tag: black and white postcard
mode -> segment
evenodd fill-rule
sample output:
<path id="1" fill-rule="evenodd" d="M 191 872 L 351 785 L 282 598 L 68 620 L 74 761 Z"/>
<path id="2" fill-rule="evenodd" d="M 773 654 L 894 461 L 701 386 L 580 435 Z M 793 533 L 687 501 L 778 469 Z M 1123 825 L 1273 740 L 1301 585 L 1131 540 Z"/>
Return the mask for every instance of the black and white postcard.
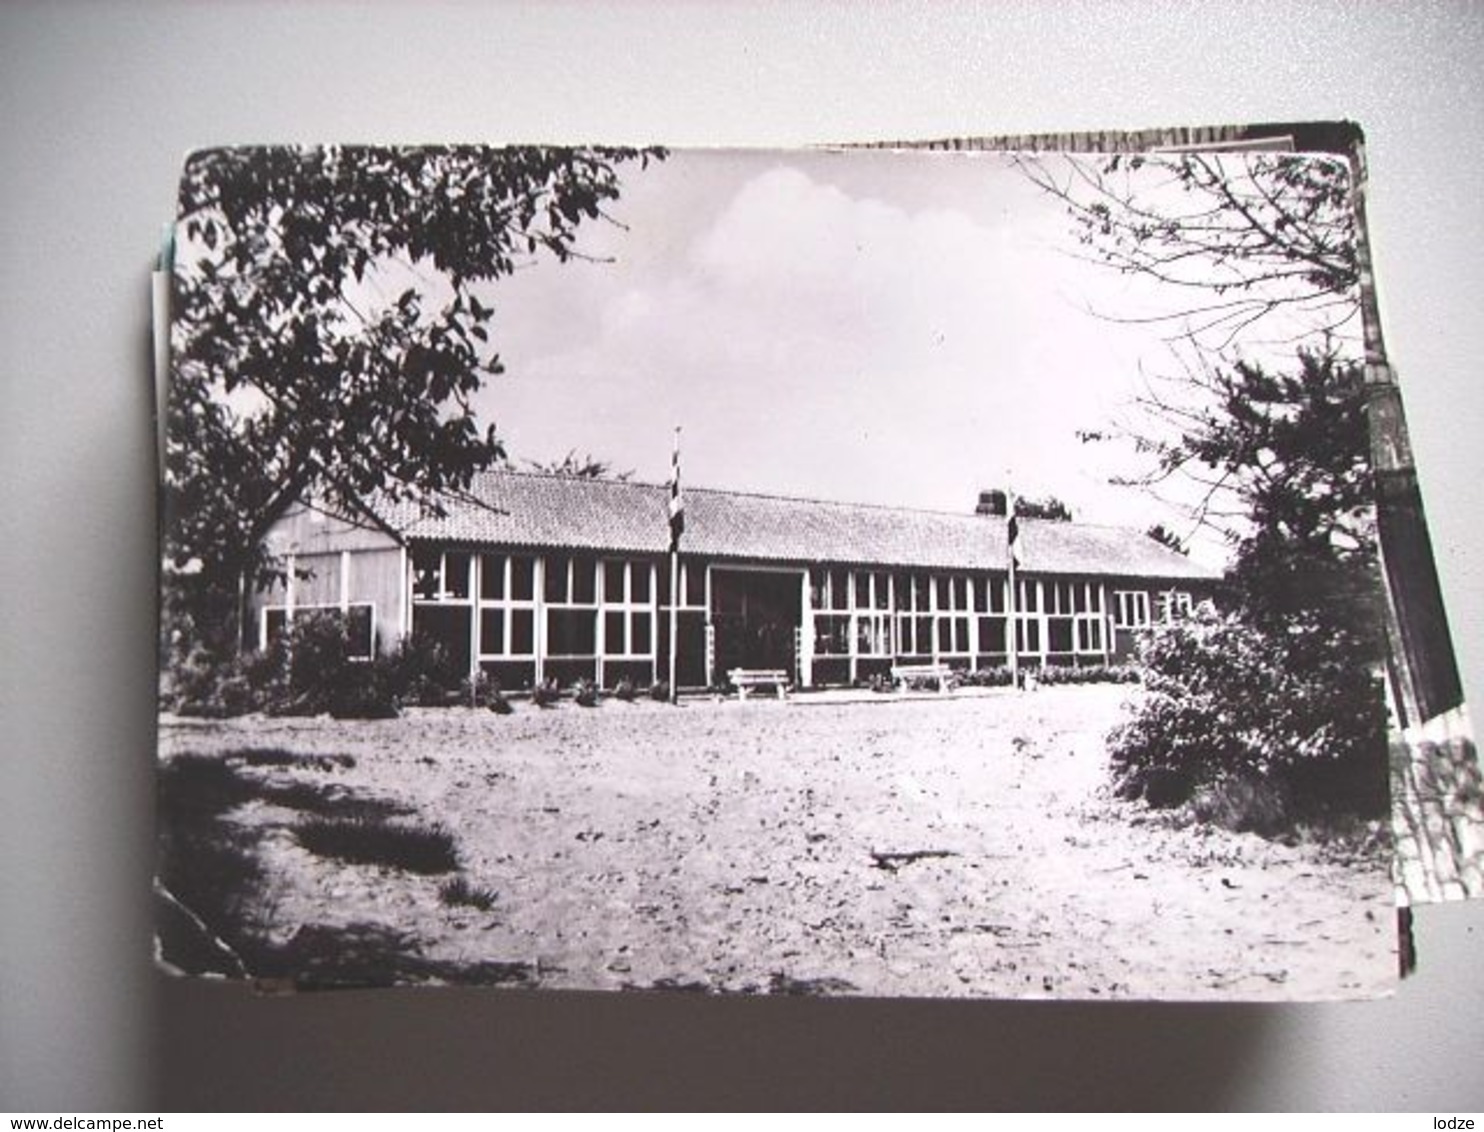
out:
<path id="1" fill-rule="evenodd" d="M 1354 163 L 1332 154 L 1210 148 L 1145 152 L 282 147 L 203 150 L 187 160 L 169 269 L 169 393 L 164 401 L 158 958 L 170 971 L 317 987 L 422 984 L 713 993 L 1108 999 L 1303 1000 L 1378 996 L 1396 984 L 1398 878 L 1427 890 L 1428 857 L 1449 856 L 1444 887 L 1479 888 L 1479 775 L 1441 612 L 1429 622 L 1402 581 L 1431 571 L 1410 462 L 1376 437 L 1406 438 L 1379 350 Z M 1456 803 L 1447 835 L 1392 824 L 1391 779 Z"/>

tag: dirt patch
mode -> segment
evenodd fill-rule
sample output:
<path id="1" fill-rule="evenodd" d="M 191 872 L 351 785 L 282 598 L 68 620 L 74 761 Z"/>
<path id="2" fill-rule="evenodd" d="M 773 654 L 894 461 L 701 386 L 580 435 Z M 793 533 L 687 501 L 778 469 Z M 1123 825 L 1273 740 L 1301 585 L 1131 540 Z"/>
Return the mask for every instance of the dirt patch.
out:
<path id="1" fill-rule="evenodd" d="M 232 793 L 218 821 L 253 844 L 252 892 L 236 894 L 250 931 L 283 947 L 347 933 L 359 969 L 374 968 L 378 945 L 397 981 L 508 982 L 556 987 L 750 993 L 1034 997 L 1310 999 L 1378 995 L 1394 985 L 1396 922 L 1385 851 L 1346 857 L 1212 830 L 1175 827 L 1107 794 L 1104 736 L 1132 691 L 1125 686 L 828 701 L 606 702 L 596 709 L 519 707 L 511 716 L 464 709 L 425 709 L 388 722 L 271 719 L 161 724 L 162 757 L 233 760 L 256 788 Z M 453 835 L 462 884 L 493 899 L 472 904 L 440 898 L 450 879 L 315 855 L 296 838 L 293 799 L 328 794 L 397 822 L 435 823 Z M 333 982 L 333 948 L 315 946 L 314 977 Z M 243 749 L 289 752 L 298 757 L 241 761 Z"/>

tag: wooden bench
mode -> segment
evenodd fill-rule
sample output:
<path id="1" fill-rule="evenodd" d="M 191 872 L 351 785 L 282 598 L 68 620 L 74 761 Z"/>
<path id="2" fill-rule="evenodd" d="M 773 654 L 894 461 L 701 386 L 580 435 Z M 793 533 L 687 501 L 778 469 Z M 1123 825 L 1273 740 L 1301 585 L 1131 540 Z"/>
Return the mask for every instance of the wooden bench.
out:
<path id="1" fill-rule="evenodd" d="M 898 665 L 891 668 L 892 679 L 900 692 L 905 692 L 914 680 L 937 680 L 940 694 L 949 691 L 949 681 L 952 675 L 950 667 L 945 664 L 919 664 L 917 665 Z"/>
<path id="2" fill-rule="evenodd" d="M 786 699 L 789 682 L 788 674 L 783 670 L 760 670 L 735 668 L 728 671 L 728 679 L 738 692 L 739 700 L 745 700 L 749 691 L 757 687 L 775 686 L 779 700 Z"/>

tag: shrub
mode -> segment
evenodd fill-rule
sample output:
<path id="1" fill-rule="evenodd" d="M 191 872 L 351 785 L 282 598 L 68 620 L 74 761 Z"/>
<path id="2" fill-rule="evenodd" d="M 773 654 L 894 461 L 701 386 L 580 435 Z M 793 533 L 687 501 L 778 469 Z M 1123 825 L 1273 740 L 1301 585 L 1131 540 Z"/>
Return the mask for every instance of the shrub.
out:
<path id="1" fill-rule="evenodd" d="M 341 673 L 330 695 L 329 712 L 336 719 L 381 719 L 394 718 L 400 715 L 400 705 L 395 690 L 394 676 L 386 662 L 378 660 L 350 665 Z"/>
<path id="2" fill-rule="evenodd" d="M 637 691 L 635 684 L 631 679 L 626 677 L 619 680 L 613 690 L 613 696 L 623 702 L 632 702 L 636 699 Z"/>
<path id="3" fill-rule="evenodd" d="M 1292 803 L 1287 791 L 1276 781 L 1255 779 L 1233 775 L 1224 775 L 1215 781 L 1197 788 L 1190 800 L 1190 813 L 1198 821 L 1215 825 L 1238 832 L 1253 832 L 1263 836 L 1273 836 L 1283 832 L 1293 824 Z"/>
<path id="4" fill-rule="evenodd" d="M 476 707 L 493 707 L 493 701 L 496 697 L 503 698 L 499 681 L 481 669 L 472 678 L 466 677 L 460 682 L 458 695 L 460 704 Z"/>
<path id="5" fill-rule="evenodd" d="M 288 630 L 263 649 L 247 655 L 222 654 L 198 645 L 182 656 L 173 657 L 161 676 L 161 705 L 185 715 L 220 717 L 263 711 L 277 715 L 312 715 L 328 712 L 340 718 L 384 718 L 396 715 L 400 701 L 421 699 L 436 676 L 443 676 L 440 648 L 423 638 L 415 638 L 389 657 L 358 658 L 364 639 L 337 610 L 312 610 L 296 616 Z"/>
<path id="6" fill-rule="evenodd" d="M 555 705 L 560 699 L 560 688 L 555 678 L 548 678 L 533 687 L 531 695 L 533 703 L 538 707 L 547 708 Z"/>
<path id="7" fill-rule="evenodd" d="M 667 681 L 661 680 L 655 680 L 650 685 L 648 691 L 649 696 L 652 700 L 660 702 L 669 702 L 670 698 L 670 687 Z"/>
<path id="8" fill-rule="evenodd" d="M 297 617 L 289 629 L 251 659 L 264 711 L 281 716 L 313 715 L 328 711 L 339 690 L 348 683 L 349 643 L 339 618 L 328 611 L 317 611 Z"/>
<path id="9" fill-rule="evenodd" d="M 1387 809 L 1385 709 L 1378 679 L 1339 641 L 1332 640 L 1314 621 L 1295 616 L 1281 633 L 1259 631 L 1234 614 L 1223 614 L 1206 607 L 1188 619 L 1152 629 L 1142 640 L 1139 656 L 1146 693 L 1134 717 L 1110 735 L 1115 782 L 1120 795 L 1163 807 L 1195 803 L 1196 816 L 1266 833 L 1310 817 L 1336 802 L 1355 814 L 1381 814 Z"/>
<path id="10" fill-rule="evenodd" d="M 601 696 L 600 690 L 595 683 L 584 678 L 576 681 L 573 686 L 573 695 L 576 703 L 584 707 L 595 707 L 599 703 Z"/>
<path id="11" fill-rule="evenodd" d="M 913 676 L 906 681 L 907 688 L 912 691 L 929 692 L 938 692 L 942 690 L 943 684 L 937 676 Z M 946 686 L 950 691 L 962 686 L 962 673 L 955 670 L 951 670 L 946 680 Z"/>
<path id="12" fill-rule="evenodd" d="M 486 705 L 489 710 L 499 715 L 510 715 L 514 710 L 513 706 L 506 696 L 497 687 L 489 697 Z"/>
<path id="13" fill-rule="evenodd" d="M 1039 682 L 1044 685 L 1078 685 L 1094 683 L 1138 683 L 1139 671 L 1132 665 L 1112 665 L 1094 664 L 1090 665 L 1047 665 L 1036 669 Z"/>
<path id="14" fill-rule="evenodd" d="M 387 659 L 393 675 L 394 690 L 401 702 L 423 706 L 444 706 L 448 701 L 450 691 L 458 687 L 459 677 L 450 663 L 446 651 L 438 641 L 425 633 L 419 632 L 402 639 Z"/>
<path id="15" fill-rule="evenodd" d="M 161 706 L 185 716 L 219 718 L 241 715 L 261 709 L 265 701 L 251 658 L 231 657 L 223 660 L 201 647 L 190 651 L 162 674 L 160 693 Z"/>
<path id="16" fill-rule="evenodd" d="M 337 611 L 323 610 L 296 617 L 289 631 L 260 653 L 244 660 L 263 710 L 276 715 L 313 715 L 327 712 L 337 718 L 392 718 L 399 713 L 399 677 L 394 659 L 380 657 L 364 660 L 353 655 L 358 645 L 349 626 Z"/>
<path id="17" fill-rule="evenodd" d="M 1002 687 L 1009 686 L 1012 682 L 1011 673 L 1008 667 L 1000 666 L 991 666 L 964 672 L 961 682 L 964 686 L 977 687 Z"/>
<path id="18" fill-rule="evenodd" d="M 1137 683 L 1140 677 L 1136 666 L 1127 664 L 1093 664 L 1089 665 L 1044 665 L 1033 668 L 1023 666 L 1020 671 L 1022 679 L 1029 672 L 1034 672 L 1036 682 L 1042 685 L 1077 685 L 1097 683 Z M 966 686 L 989 687 L 1007 687 L 1013 684 L 1012 674 L 1008 666 L 991 666 L 961 673 L 960 682 Z"/>

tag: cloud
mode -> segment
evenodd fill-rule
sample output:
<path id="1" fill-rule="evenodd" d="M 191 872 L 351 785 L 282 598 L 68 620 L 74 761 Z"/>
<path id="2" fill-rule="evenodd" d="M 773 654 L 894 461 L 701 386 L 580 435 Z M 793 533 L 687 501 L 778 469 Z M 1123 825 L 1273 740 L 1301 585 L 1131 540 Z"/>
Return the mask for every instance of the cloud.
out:
<path id="1" fill-rule="evenodd" d="M 998 208 L 910 207 L 832 183 L 825 169 L 774 160 L 738 179 L 730 196 L 697 213 L 653 211 L 668 227 L 663 255 L 654 250 L 654 234 L 636 224 L 624 239 L 648 242 L 643 256 L 624 256 L 607 271 L 588 272 L 575 290 L 585 306 L 563 319 L 559 302 L 511 364 L 518 378 L 500 385 L 498 418 L 520 455 L 558 455 L 575 446 L 662 479 L 670 424 L 685 423 L 687 472 L 693 483 L 955 509 L 971 507 L 976 489 L 1001 481 L 1010 468 L 1026 490 L 1102 499 L 1104 478 L 1073 433 L 1103 422 L 1114 389 L 1137 367 L 1119 332 L 1088 317 L 1067 297 L 1080 268 L 1046 249 L 1060 219 L 1048 210 L 1023 215 Z M 546 303 L 559 293 L 547 282 Z M 689 239 L 673 238 L 690 223 Z"/>

